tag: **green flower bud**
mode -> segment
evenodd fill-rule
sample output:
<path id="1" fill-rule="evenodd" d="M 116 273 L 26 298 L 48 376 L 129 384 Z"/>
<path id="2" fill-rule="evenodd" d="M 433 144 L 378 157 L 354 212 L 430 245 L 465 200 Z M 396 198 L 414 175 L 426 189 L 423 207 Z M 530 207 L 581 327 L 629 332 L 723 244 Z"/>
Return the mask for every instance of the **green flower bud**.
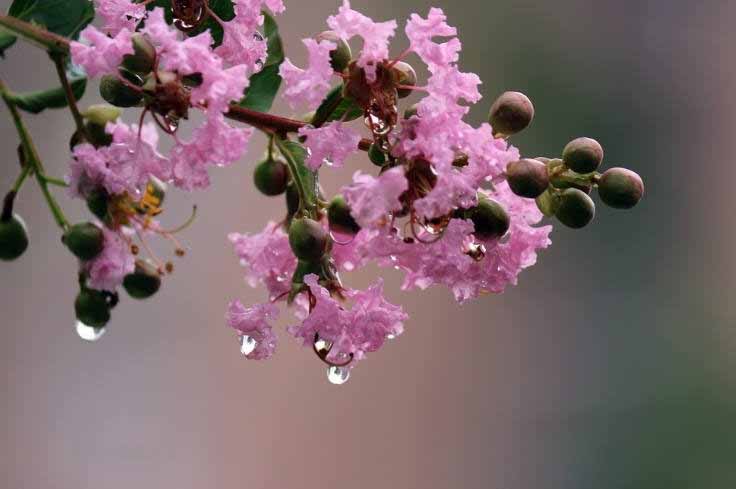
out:
<path id="1" fill-rule="evenodd" d="M 396 82 L 398 85 L 411 86 L 416 86 L 417 82 L 417 76 L 415 71 L 411 65 L 402 61 L 397 61 L 393 68 L 395 75 Z M 406 98 L 412 93 L 413 89 L 411 88 L 398 88 L 397 93 L 399 98 Z"/>
<path id="2" fill-rule="evenodd" d="M 97 217 L 101 220 L 105 220 L 108 216 L 108 212 L 109 196 L 107 192 L 104 188 L 99 187 L 90 192 L 86 200 L 88 209 Z"/>
<path id="3" fill-rule="evenodd" d="M 101 78 L 100 85 L 100 93 L 103 99 L 109 103 L 117 107 L 133 107 L 139 104 L 143 97 L 142 92 L 131 87 L 122 81 L 116 75 L 106 75 Z M 131 76 L 129 72 L 120 70 L 120 73 L 133 84 L 138 83 L 130 79 L 136 75 Z"/>
<path id="4" fill-rule="evenodd" d="M 315 36 L 315 39 L 318 43 L 322 41 L 329 41 L 334 43 L 337 47 L 330 51 L 331 66 L 335 72 L 343 72 L 348 66 L 352 58 L 352 54 L 351 49 L 347 42 L 333 31 L 325 31 Z"/>
<path id="5" fill-rule="evenodd" d="M 321 224 L 309 218 L 300 218 L 292 221 L 289 230 L 289 242 L 292 250 L 297 258 L 301 260 L 316 262 L 320 260 L 327 249 L 329 238 L 326 231 Z"/>
<path id="6" fill-rule="evenodd" d="M 546 190 L 549 185 L 549 178 L 546 165 L 538 160 L 530 159 L 522 159 L 508 164 L 506 171 L 508 184 L 512 191 L 517 195 L 528 198 L 536 198 Z"/>
<path id="7" fill-rule="evenodd" d="M 258 164 L 254 171 L 254 183 L 260 192 L 268 196 L 274 196 L 282 194 L 286 191 L 289 180 L 289 171 L 287 165 L 282 161 L 278 159 L 266 159 Z"/>
<path id="8" fill-rule="evenodd" d="M 406 109 L 404 113 L 404 117 L 405 119 L 409 119 L 414 116 L 418 115 L 418 104 L 415 103 Z"/>
<path id="9" fill-rule="evenodd" d="M 368 157 L 372 163 L 378 166 L 383 166 L 386 162 L 386 155 L 375 143 L 370 145 L 368 152 Z"/>
<path id="10" fill-rule="evenodd" d="M 126 69 L 134 73 L 147 74 L 153 70 L 156 56 L 155 47 L 143 34 L 137 33 L 132 35 L 132 41 L 134 53 L 123 56 L 122 66 Z"/>
<path id="11" fill-rule="evenodd" d="M 537 197 L 535 201 L 539 210 L 541 211 L 544 216 L 549 217 L 554 216 L 559 206 L 560 200 L 559 196 L 556 192 L 552 192 L 549 188 L 547 190 Z"/>
<path id="12" fill-rule="evenodd" d="M 82 260 L 91 260 L 100 254 L 104 247 L 104 236 L 102 230 L 94 224 L 89 222 L 72 225 L 64 234 L 62 240 L 73 254 Z"/>
<path id="13" fill-rule="evenodd" d="M 137 299 L 146 299 L 154 295 L 160 289 L 161 283 L 161 276 L 157 269 L 150 264 L 139 260 L 136 264 L 134 272 L 125 276 L 123 282 L 123 286 L 130 297 Z"/>
<path id="14" fill-rule="evenodd" d="M 568 188 L 561 193 L 559 205 L 556 211 L 555 215 L 560 222 L 568 227 L 576 229 L 584 227 L 592 221 L 595 215 L 595 205 L 592 199 L 585 193 L 580 190 L 573 188 Z"/>
<path id="15" fill-rule="evenodd" d="M 79 293 L 76 298 L 74 306 L 77 319 L 88 326 L 96 328 L 102 328 L 110 321 L 110 306 L 108 302 L 108 295 L 100 291 L 91 289 L 83 288 Z"/>
<path id="16" fill-rule="evenodd" d="M 314 274 L 322 277 L 323 273 L 322 264 L 318 261 L 319 262 L 305 261 L 299 260 L 296 268 L 292 277 L 292 284 L 303 284 L 305 275 Z"/>
<path id="17" fill-rule="evenodd" d="M 568 170 L 557 174 L 550 178 L 550 184 L 556 188 L 561 189 L 572 188 L 576 188 L 588 194 L 592 191 L 592 185 L 591 176 L 581 175 L 572 171 Z"/>
<path id="18" fill-rule="evenodd" d="M 529 126 L 533 119 L 535 111 L 531 101 L 527 96 L 520 92 L 509 91 L 504 93 L 496 99 L 491 107 L 489 115 L 489 121 L 493 129 L 494 135 L 501 134 L 499 135 L 509 136 L 517 133 Z"/>
<path id="19" fill-rule="evenodd" d="M 507 212 L 499 203 L 494 200 L 483 197 L 481 197 L 477 206 L 465 212 L 465 216 L 473 221 L 475 229 L 473 234 L 478 238 L 482 240 L 490 240 L 500 238 L 508 231 L 510 224 L 510 218 Z"/>
<path id="20" fill-rule="evenodd" d="M 598 190 L 601 200 L 610 207 L 622 209 L 628 209 L 634 207 L 642 197 L 644 193 L 644 185 L 640 176 L 636 173 L 630 170 L 623 168 L 611 168 L 602 174 L 598 182 Z"/>
<path id="21" fill-rule="evenodd" d="M 11 261 L 20 257 L 27 249 L 29 242 L 25 224 L 21 217 L 13 213 L 9 218 L 0 220 L 0 260 Z"/>
<path id="22" fill-rule="evenodd" d="M 331 229 L 344 234 L 353 235 L 357 234 L 360 230 L 360 227 L 351 215 L 350 209 L 343 196 L 337 195 L 332 200 L 328 208 L 327 213 L 328 221 Z"/>
<path id="23" fill-rule="evenodd" d="M 604 155 L 603 149 L 597 141 L 590 138 L 582 137 L 569 142 L 563 150 L 563 160 L 566 166 L 575 172 L 581 174 L 585 174 L 593 172 L 599 167 L 602 162 Z"/>
<path id="24" fill-rule="evenodd" d="M 104 127 L 106 126 L 108 122 L 114 122 L 119 118 L 122 113 L 122 109 L 106 104 L 95 104 L 90 106 L 80 114 L 89 122 Z"/>

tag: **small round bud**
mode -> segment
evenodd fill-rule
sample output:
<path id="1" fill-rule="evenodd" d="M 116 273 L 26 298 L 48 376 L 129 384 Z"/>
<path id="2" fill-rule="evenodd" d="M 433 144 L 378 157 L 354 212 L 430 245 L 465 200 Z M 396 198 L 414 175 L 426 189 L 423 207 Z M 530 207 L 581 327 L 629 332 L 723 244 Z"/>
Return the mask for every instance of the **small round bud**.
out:
<path id="1" fill-rule="evenodd" d="M 29 242 L 25 224 L 21 217 L 13 213 L 8 219 L 0 220 L 0 260 L 11 261 L 20 257 L 27 249 Z"/>
<path id="2" fill-rule="evenodd" d="M 132 107 L 138 105 L 141 101 L 143 97 L 142 92 L 131 87 L 122 81 L 116 75 L 106 75 L 101 78 L 100 85 L 100 94 L 105 101 L 117 107 Z"/>
<path id="3" fill-rule="evenodd" d="M 268 196 L 274 196 L 282 194 L 286 191 L 289 180 L 289 171 L 287 165 L 281 160 L 269 158 L 259 163 L 254 170 L 254 183 L 260 192 Z"/>
<path id="4" fill-rule="evenodd" d="M 411 117 L 419 115 L 418 114 L 418 104 L 413 104 L 405 110 L 404 114 L 404 118 L 406 119 L 410 119 Z"/>
<path id="5" fill-rule="evenodd" d="M 301 260 L 316 262 L 320 260 L 324 254 L 327 248 L 329 239 L 327 233 L 321 224 L 309 218 L 300 218 L 293 220 L 289 229 L 289 242 L 294 255 Z"/>
<path id="6" fill-rule="evenodd" d="M 549 178 L 546 165 L 538 160 L 530 159 L 522 159 L 508 164 L 506 171 L 508 184 L 512 191 L 517 195 L 528 198 L 536 198 L 546 190 L 549 185 Z"/>
<path id="7" fill-rule="evenodd" d="M 417 83 L 417 76 L 415 71 L 411 65 L 402 61 L 398 61 L 393 67 L 397 84 L 409 87 L 414 87 Z M 398 88 L 397 93 L 399 98 L 406 98 L 412 93 L 413 89 L 411 88 Z"/>
<path id="8" fill-rule="evenodd" d="M 375 143 L 370 145 L 368 152 L 368 157 L 372 163 L 378 166 L 383 166 L 386 162 L 386 155 Z"/>
<path id="9" fill-rule="evenodd" d="M 502 237 L 508 230 L 510 226 L 510 218 L 507 212 L 499 203 L 494 200 L 482 197 L 480 198 L 477 206 L 471 209 L 466 212 L 466 217 L 472 220 L 475 228 L 473 235 L 482 240 L 490 240 Z"/>
<path id="10" fill-rule="evenodd" d="M 593 201 L 587 194 L 580 190 L 573 188 L 569 188 L 560 193 L 560 200 L 555 215 L 560 222 L 568 227 L 576 229 L 584 227 L 592 221 L 595 215 L 595 206 Z"/>
<path id="11" fill-rule="evenodd" d="M 108 212 L 109 196 L 106 190 L 102 187 L 98 187 L 91 191 L 86 200 L 87 206 L 91 213 L 101 220 L 105 220 L 108 216 Z"/>
<path id="12" fill-rule="evenodd" d="M 538 208 L 542 213 L 545 217 L 550 217 L 554 216 L 556 212 L 559 205 L 560 200 L 559 196 L 556 192 L 552 192 L 549 188 L 535 199 L 536 204 Z"/>
<path id="13" fill-rule="evenodd" d="M 108 146 L 112 143 L 113 139 L 111 134 L 107 133 L 105 126 L 96 124 L 95 123 L 87 122 L 85 126 L 87 133 L 91 139 L 90 143 L 94 145 L 97 148 L 101 147 Z"/>
<path id="14" fill-rule="evenodd" d="M 333 31 L 325 31 L 315 36 L 315 39 L 318 43 L 322 41 L 329 41 L 334 43 L 337 47 L 330 51 L 331 66 L 335 72 L 343 72 L 348 66 L 352 58 L 352 54 L 351 49 L 347 42 Z"/>
<path id="15" fill-rule="evenodd" d="M 494 131 L 494 135 L 498 134 L 509 136 L 517 133 L 529 126 L 533 119 L 534 115 L 534 108 L 532 102 L 527 96 L 520 92 L 508 91 L 497 98 L 491 107 L 489 115 L 489 121 Z"/>
<path id="16" fill-rule="evenodd" d="M 615 167 L 608 170 L 602 174 L 598 182 L 598 190 L 601 200 L 610 207 L 622 209 L 628 209 L 634 207 L 640 200 L 644 193 L 644 185 L 640 176 L 636 173 L 628 169 Z"/>
<path id="17" fill-rule="evenodd" d="M 125 276 L 123 282 L 123 286 L 130 297 L 137 299 L 146 299 L 154 295 L 160 289 L 161 283 L 161 277 L 156 268 L 148 263 L 141 261 L 137 261 L 134 272 Z"/>
<path id="18" fill-rule="evenodd" d="M 72 225 L 64 234 L 62 240 L 71 252 L 81 260 L 91 260 L 100 254 L 104 247 L 104 236 L 102 230 L 94 224 L 89 222 Z"/>
<path id="19" fill-rule="evenodd" d="M 79 293 L 76 298 L 74 306 L 77 319 L 86 325 L 91 327 L 98 328 L 104 327 L 110 320 L 110 306 L 106 294 L 100 291 L 91 289 L 83 288 Z"/>
<path id="20" fill-rule="evenodd" d="M 581 174 L 587 174 L 593 172 L 599 167 L 602 162 L 604 155 L 603 149 L 597 141 L 590 138 L 582 137 L 569 142 L 564 149 L 562 157 L 566 166 L 575 172 Z"/>
<path id="21" fill-rule="evenodd" d="M 332 200 L 328 208 L 327 213 L 328 221 L 331 229 L 344 234 L 353 235 L 357 234 L 360 230 L 360 227 L 351 215 L 350 209 L 343 196 L 337 195 Z"/>
<path id="22" fill-rule="evenodd" d="M 119 118 L 122 113 L 122 109 L 106 104 L 95 104 L 90 106 L 85 110 L 80 113 L 87 121 L 104 127 L 109 122 L 114 122 Z"/>
<path id="23" fill-rule="evenodd" d="M 123 56 L 122 66 L 126 69 L 135 73 L 146 74 L 153 70 L 156 56 L 155 48 L 151 42 L 141 33 L 136 33 L 131 36 L 134 53 Z"/>

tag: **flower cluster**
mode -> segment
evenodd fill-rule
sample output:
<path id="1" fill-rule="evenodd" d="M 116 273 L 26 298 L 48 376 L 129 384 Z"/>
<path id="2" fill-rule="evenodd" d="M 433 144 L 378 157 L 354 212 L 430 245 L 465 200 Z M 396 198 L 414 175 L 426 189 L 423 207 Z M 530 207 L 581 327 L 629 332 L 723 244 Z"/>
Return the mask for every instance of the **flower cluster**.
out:
<path id="1" fill-rule="evenodd" d="M 409 44 L 393 50 L 390 44 L 400 25 L 394 20 L 378 22 L 357 11 L 345 0 L 326 21 L 329 29 L 303 41 L 308 62 L 302 69 L 286 58 L 272 15 L 286 10 L 281 0 L 172 0 L 165 10 L 162 1 L 94 0 L 103 28 L 87 27 L 68 45 L 72 62 L 100 81 L 100 94 L 111 105 L 93 106 L 79 113 L 69 98 L 77 125 L 67 180 L 69 196 L 84 199 L 96 219 L 71 226 L 59 217 L 64 243 L 80 261 L 76 314 L 85 336 L 98 338 L 118 300 L 117 289 L 122 285 L 132 298 L 152 297 L 174 265 L 153 255 L 146 239 L 156 235 L 172 242 L 178 257 L 185 251 L 173 235 L 189 223 L 167 231 L 158 221 L 168 185 L 188 192 L 210 186 L 209 169 L 229 165 L 241 158 L 255 129 L 269 136 L 267 156 L 254 167 L 254 186 L 267 196 L 285 195 L 285 219 L 268 222 L 261 232 L 232 233 L 229 237 L 251 287 L 265 287 L 268 296 L 263 303 L 246 305 L 234 299 L 227 308 L 226 324 L 237 332 L 242 354 L 249 359 L 267 359 L 275 353 L 278 341 L 274 323 L 280 316 L 279 304 L 292 305 L 293 315 L 286 330 L 328 366 L 328 380 L 344 383 L 357 363 L 403 332 L 408 314 L 385 298 L 381 278 L 363 291 L 345 286 L 340 275 L 372 263 L 402 272 L 404 291 L 445 285 L 460 304 L 516 284 L 521 271 L 536 263 L 538 252 L 550 245 L 551 225 L 540 225 L 544 217 L 553 217 L 566 226 L 579 229 L 592 221 L 596 209 L 590 193 L 596 188 L 601 201 L 614 208 L 632 208 L 645 191 L 640 177 L 630 170 L 615 167 L 599 174 L 604 149 L 592 138 L 578 138 L 566 145 L 559 158 L 523 158 L 508 138 L 530 126 L 535 110 L 529 98 L 518 92 L 505 92 L 491 104 L 488 122 L 475 126 L 466 121 L 471 106 L 481 101 L 479 76 L 460 70 L 461 43 L 441 8 L 431 8 L 425 16 L 411 14 L 403 29 Z M 6 200 L 0 223 L 0 259 L 16 259 L 27 247 L 24 224 L 12 214 L 13 192 Z M 341 166 L 362 150 L 372 166 L 355 171 L 352 180 L 328 199 L 319 184 L 319 170 Z M 283 81 L 283 97 L 292 108 L 313 111 L 299 121 L 267 113 Z M 178 133 L 192 112 L 201 114 L 188 139 Z M 120 108 L 139 108 L 136 125 L 123 122 Z M 422 82 L 408 61 L 421 63 L 428 77 Z M 172 139 L 169 151 L 158 150 L 160 133 Z M 354 55 L 349 43 L 360 40 L 360 51 Z M 35 156 L 32 150 L 23 149 L 24 158 Z M 150 256 L 140 259 L 141 247 Z"/>

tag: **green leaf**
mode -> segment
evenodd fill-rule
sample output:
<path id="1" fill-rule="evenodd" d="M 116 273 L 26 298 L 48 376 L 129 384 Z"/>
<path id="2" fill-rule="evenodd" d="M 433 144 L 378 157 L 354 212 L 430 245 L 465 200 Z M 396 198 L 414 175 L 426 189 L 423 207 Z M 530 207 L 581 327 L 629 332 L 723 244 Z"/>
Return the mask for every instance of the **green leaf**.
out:
<path id="1" fill-rule="evenodd" d="M 363 115 L 363 109 L 358 106 L 353 99 L 342 97 L 342 84 L 332 88 L 320 105 L 317 109 L 311 123 L 318 127 L 327 122 L 338 120 L 352 121 Z"/>
<path id="2" fill-rule="evenodd" d="M 36 114 L 41 112 L 46 109 L 57 108 L 62 108 L 68 106 L 64 90 L 61 86 L 52 89 L 23 93 L 15 93 L 11 95 L 11 99 L 16 106 L 25 111 Z M 83 73 L 77 69 L 73 67 L 66 71 L 75 97 L 78 101 L 85 92 L 87 80 Z"/>
<path id="3" fill-rule="evenodd" d="M 285 158 L 295 164 L 295 169 L 304 188 L 306 201 L 304 207 L 315 209 L 317 204 L 319 195 L 318 180 L 317 173 L 311 170 L 306 166 L 305 161 L 307 154 L 307 150 L 300 143 L 289 140 L 284 140 L 279 142 L 279 148 L 284 155 Z"/>
<path id="4" fill-rule="evenodd" d="M 249 87 L 246 91 L 246 95 L 240 103 L 241 106 L 263 112 L 269 111 L 281 85 L 282 80 L 279 74 L 279 69 L 284 59 L 283 45 L 276 22 L 271 15 L 264 11 L 264 33 L 267 40 L 268 54 L 266 61 L 262 70 L 251 77 Z"/>
<path id="5" fill-rule="evenodd" d="M 5 50 L 11 47 L 15 42 L 17 38 L 12 34 L 11 34 L 6 30 L 2 29 L 0 32 L 0 57 L 4 57 Z"/>

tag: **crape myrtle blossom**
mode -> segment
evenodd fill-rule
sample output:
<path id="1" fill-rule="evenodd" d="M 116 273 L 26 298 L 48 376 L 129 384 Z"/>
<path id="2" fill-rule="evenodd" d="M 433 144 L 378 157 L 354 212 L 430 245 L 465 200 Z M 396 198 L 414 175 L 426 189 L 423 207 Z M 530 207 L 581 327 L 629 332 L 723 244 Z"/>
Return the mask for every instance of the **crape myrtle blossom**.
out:
<path id="1" fill-rule="evenodd" d="M 307 126 L 302 127 L 298 133 L 306 138 L 305 145 L 310 152 L 306 163 L 311 170 L 317 170 L 325 163 L 337 168 L 342 167 L 346 158 L 356 152 L 361 138 L 357 132 L 339 121 L 335 121 L 318 128 Z"/>
<path id="2" fill-rule="evenodd" d="M 282 13 L 286 8 L 281 0 L 234 0 L 234 6 L 235 17 L 227 22 L 217 19 L 223 28 L 224 34 L 222 44 L 215 49 L 215 53 L 231 64 L 242 64 L 247 66 L 253 71 L 257 70 L 267 55 L 267 43 L 259 33 L 258 29 L 263 25 L 264 19 L 261 11 L 265 5 L 272 13 Z"/>
<path id="3" fill-rule="evenodd" d="M 330 51 L 337 47 L 335 43 L 325 40 L 320 42 L 307 38 L 302 41 L 307 48 L 309 65 L 306 70 L 297 67 L 287 58 L 280 67 L 279 75 L 284 79 L 286 88 L 283 95 L 292 108 L 296 108 L 299 104 L 305 104 L 311 109 L 316 108 L 324 98 L 331 87 L 330 82 L 334 73 L 330 61 Z"/>
<path id="4" fill-rule="evenodd" d="M 70 45 L 71 56 L 74 63 L 78 66 L 82 66 L 90 77 L 95 77 L 116 72 L 125 55 L 133 53 L 132 32 L 127 29 L 122 29 L 111 38 L 93 26 L 87 26 L 80 34 L 80 42 L 72 41 Z"/>
<path id="5" fill-rule="evenodd" d="M 343 188 L 342 193 L 350 207 L 352 216 L 361 227 L 368 228 L 381 225 L 385 225 L 387 216 L 403 207 L 399 197 L 409 188 L 402 168 L 398 167 L 383 172 L 377 178 L 359 171 L 355 173 L 352 184 Z"/>
<path id="6" fill-rule="evenodd" d="M 93 289 L 102 290 L 113 292 L 122 284 L 125 276 L 134 271 L 135 260 L 130 251 L 129 245 L 123 234 L 133 232 L 128 229 L 122 229 L 117 232 L 100 225 L 104 236 L 102 252 L 93 259 L 81 263 L 81 270 L 87 274 L 87 286 Z"/>
<path id="7" fill-rule="evenodd" d="M 146 8 L 144 4 L 139 3 L 135 3 L 130 0 L 95 0 L 95 6 L 96 12 L 103 20 L 103 30 L 110 35 L 114 36 L 123 30 L 134 31 L 137 24 L 146 16 Z"/>
<path id="8" fill-rule="evenodd" d="M 233 301 L 229 304 L 226 316 L 227 325 L 237 331 L 241 336 L 245 336 L 256 342 L 253 350 L 246 353 L 246 358 L 258 360 L 270 358 L 275 351 L 277 344 L 277 338 L 269 322 L 277 319 L 279 312 L 278 307 L 271 303 L 257 304 L 246 308 L 240 301 Z"/>

